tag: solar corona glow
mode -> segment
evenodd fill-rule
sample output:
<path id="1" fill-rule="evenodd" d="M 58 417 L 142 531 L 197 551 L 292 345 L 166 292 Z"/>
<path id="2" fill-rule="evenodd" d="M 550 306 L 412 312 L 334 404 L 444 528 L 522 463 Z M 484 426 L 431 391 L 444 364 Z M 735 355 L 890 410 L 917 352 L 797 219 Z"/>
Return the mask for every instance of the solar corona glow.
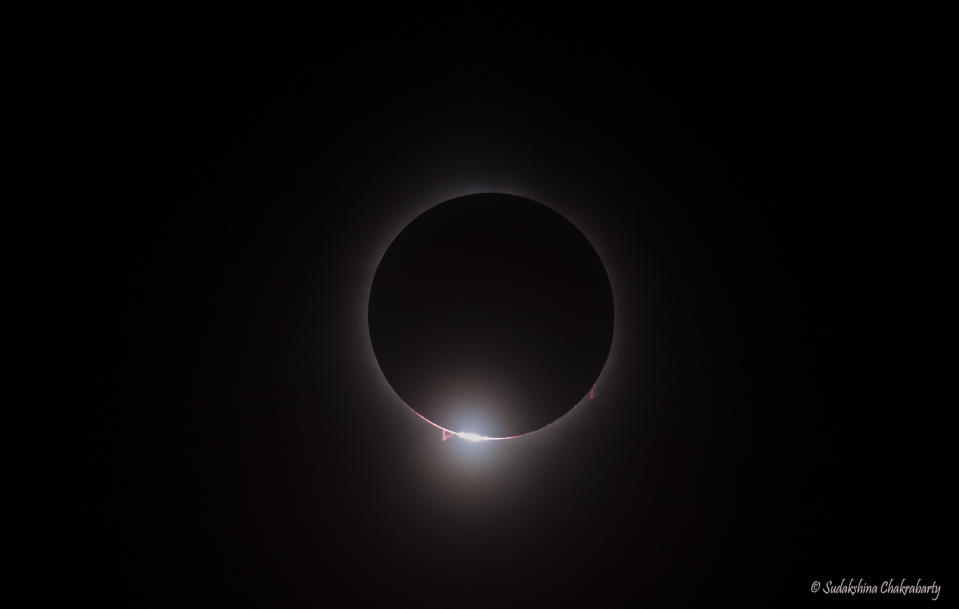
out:
<path id="1" fill-rule="evenodd" d="M 585 400 L 595 397 L 595 384 L 609 353 L 613 330 L 612 292 L 606 270 L 592 245 L 574 225 L 554 210 L 529 199 L 509 194 L 485 193 L 458 197 L 427 210 L 400 232 L 386 251 L 374 274 L 368 310 L 369 333 L 375 357 L 386 379 L 402 401 L 422 419 L 440 430 L 443 441 L 454 438 L 473 443 L 512 439 L 544 428 Z"/>

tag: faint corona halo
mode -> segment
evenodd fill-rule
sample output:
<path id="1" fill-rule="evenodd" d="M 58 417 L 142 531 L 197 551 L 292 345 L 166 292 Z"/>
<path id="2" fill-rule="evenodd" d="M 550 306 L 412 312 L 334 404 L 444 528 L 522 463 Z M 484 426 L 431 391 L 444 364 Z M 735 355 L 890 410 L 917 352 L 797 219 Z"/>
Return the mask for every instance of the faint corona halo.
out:
<path id="1" fill-rule="evenodd" d="M 454 437 L 473 442 L 508 439 L 539 430 L 562 416 L 591 394 L 608 356 L 613 336 L 614 310 L 610 281 L 599 255 L 581 231 L 556 211 L 532 200 L 510 194 L 484 193 L 453 198 L 420 214 L 393 240 L 376 269 L 371 289 L 368 313 L 369 333 L 373 351 L 384 376 L 401 399 L 422 418 L 443 431 L 443 439 Z"/>

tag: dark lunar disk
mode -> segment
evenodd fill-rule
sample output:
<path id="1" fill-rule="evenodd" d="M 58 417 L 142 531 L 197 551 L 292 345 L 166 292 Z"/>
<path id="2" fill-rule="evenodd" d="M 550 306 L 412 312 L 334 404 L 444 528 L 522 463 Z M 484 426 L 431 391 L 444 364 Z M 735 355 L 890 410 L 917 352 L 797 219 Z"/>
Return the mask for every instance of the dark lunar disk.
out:
<path id="1" fill-rule="evenodd" d="M 600 258 L 585 236 L 559 213 L 529 199 L 505 194 L 475 194 L 450 200 L 431 209 L 414 219 L 392 242 L 376 270 L 369 305 L 369 329 L 374 352 L 384 375 L 403 401 L 428 420 L 445 429 L 494 437 L 516 436 L 539 429 L 565 414 L 588 394 L 604 366 L 612 340 L 614 312 L 610 282 Z"/>

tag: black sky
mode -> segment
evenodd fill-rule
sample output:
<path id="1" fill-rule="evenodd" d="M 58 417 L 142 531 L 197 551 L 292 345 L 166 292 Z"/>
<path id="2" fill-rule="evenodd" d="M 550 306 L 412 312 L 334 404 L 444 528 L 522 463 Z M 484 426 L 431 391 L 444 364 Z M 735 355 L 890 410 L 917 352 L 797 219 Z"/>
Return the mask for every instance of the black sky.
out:
<path id="1" fill-rule="evenodd" d="M 64 592 L 108 606 L 318 606 L 342 598 L 415 606 L 495 600 L 564 604 L 583 600 L 825 602 L 808 591 L 812 580 L 935 578 L 953 595 L 955 465 L 946 452 L 955 430 L 950 359 L 946 200 L 929 179 L 941 168 L 932 50 L 915 42 L 932 37 L 931 16 L 697 9 L 614 14 L 570 11 L 530 13 L 473 5 L 436 12 L 199 10 L 187 6 L 24 17 L 26 36 L 15 39 L 10 97 L 18 107 L 13 207 L 4 229 L 14 316 L 27 339 L 15 347 L 30 393 L 17 401 L 46 437 L 22 455 L 16 479 L 37 499 L 21 563 L 43 582 L 36 595 Z M 394 399 L 374 364 L 364 328 L 371 273 L 394 235 L 419 212 L 454 196 L 481 191 L 513 192 L 554 206 L 589 236 L 609 269 L 618 314 L 612 352 L 594 400 L 548 431 L 519 442 L 475 446 L 445 442 Z"/>

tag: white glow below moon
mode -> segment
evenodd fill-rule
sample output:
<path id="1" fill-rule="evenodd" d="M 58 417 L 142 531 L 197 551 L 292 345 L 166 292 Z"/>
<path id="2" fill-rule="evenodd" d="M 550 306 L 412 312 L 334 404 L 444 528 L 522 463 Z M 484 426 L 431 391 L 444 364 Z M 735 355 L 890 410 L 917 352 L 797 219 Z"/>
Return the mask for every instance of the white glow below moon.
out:
<path id="1" fill-rule="evenodd" d="M 487 441 L 491 439 L 491 438 L 477 434 L 468 432 L 454 432 L 456 436 L 464 440 L 471 442 L 476 442 Z"/>

